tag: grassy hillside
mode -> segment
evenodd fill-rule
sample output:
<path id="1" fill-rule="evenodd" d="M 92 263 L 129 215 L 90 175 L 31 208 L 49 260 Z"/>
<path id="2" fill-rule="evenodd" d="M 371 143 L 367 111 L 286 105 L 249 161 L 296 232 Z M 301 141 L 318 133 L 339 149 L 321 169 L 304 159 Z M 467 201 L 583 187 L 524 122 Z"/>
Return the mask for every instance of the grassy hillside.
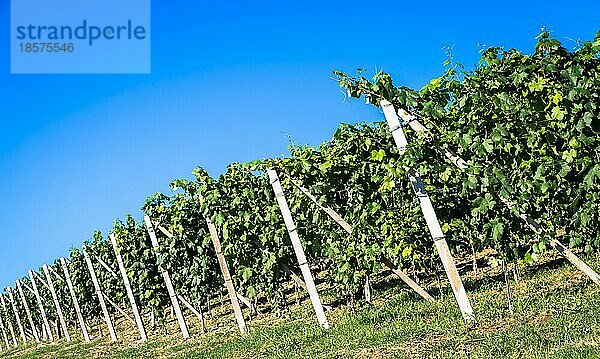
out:
<path id="1" fill-rule="evenodd" d="M 443 292 L 442 298 L 434 304 L 421 300 L 411 293 L 401 281 L 383 272 L 374 287 L 374 301 L 352 310 L 345 306 L 337 307 L 327 313 L 333 326 L 329 331 L 322 331 L 315 322 L 309 302 L 305 298 L 291 308 L 292 312 L 288 318 L 276 318 L 270 315 L 262 315 L 250 321 L 251 333 L 244 336 L 238 334 L 231 313 L 208 321 L 208 334 L 201 334 L 196 323 L 192 323 L 192 340 L 181 340 L 174 323 L 168 329 L 170 335 L 160 335 L 159 331 L 152 333 L 150 341 L 144 344 L 134 342 L 135 334 L 130 326 L 126 336 L 122 331 L 126 323 L 121 322 L 121 342 L 109 343 L 105 336 L 85 345 L 79 339 L 70 344 L 64 343 L 25 346 L 0 353 L 2 358 L 80 358 L 103 357 L 126 358 L 413 358 L 577 358 L 600 357 L 600 289 L 562 259 L 549 258 L 537 268 L 522 268 L 520 278 L 510 280 L 514 313 L 508 311 L 507 293 L 503 276 L 498 268 L 484 268 L 477 273 L 469 272 L 465 277 L 465 282 L 477 316 L 477 322 L 469 325 L 463 323 L 453 297 L 447 287 L 440 287 L 435 279 L 428 283 L 428 291 L 438 299 Z M 598 258 L 586 258 L 594 268 L 600 267 Z M 216 311 L 227 311 L 226 306 Z"/>

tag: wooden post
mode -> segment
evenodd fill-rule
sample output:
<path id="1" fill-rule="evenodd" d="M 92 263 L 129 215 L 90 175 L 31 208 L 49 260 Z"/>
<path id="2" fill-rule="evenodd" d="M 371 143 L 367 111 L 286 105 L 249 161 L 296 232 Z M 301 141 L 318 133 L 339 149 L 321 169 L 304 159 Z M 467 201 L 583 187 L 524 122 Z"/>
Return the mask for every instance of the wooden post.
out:
<path id="1" fill-rule="evenodd" d="M 596 272 L 583 261 L 576 255 L 564 245 L 556 239 L 552 239 L 549 244 L 554 247 L 557 252 L 561 254 L 580 270 L 584 273 L 596 284 L 600 284 L 600 275 Z"/>
<path id="2" fill-rule="evenodd" d="M 251 313 L 255 311 L 256 308 L 254 308 L 253 304 L 246 298 L 238 292 L 236 291 L 235 293 L 238 300 L 244 304 L 250 311 Z"/>
<path id="3" fill-rule="evenodd" d="M 47 264 L 43 264 L 43 270 L 45 274 L 47 281 L 55 306 L 59 319 L 61 328 L 67 341 L 68 342 L 72 341 L 71 340 L 63 313 L 60 305 L 59 300 L 54 287 L 50 271 Z"/>
<path id="4" fill-rule="evenodd" d="M 307 189 L 300 184 L 299 182 L 288 176 L 294 186 L 296 187 L 307 197 L 316 205 L 339 225 L 349 234 L 351 234 L 353 230 L 351 225 L 345 220 L 334 210 L 328 206 L 320 204 L 316 197 Z"/>
<path id="5" fill-rule="evenodd" d="M 562 255 L 581 271 L 589 277 L 595 284 L 600 284 L 600 275 L 596 272 L 570 250 L 555 238 L 550 241 L 550 245 L 560 254 Z M 418 120 L 403 109 L 399 109 L 398 114 L 403 120 L 408 125 L 417 132 L 425 132 L 428 137 L 430 133 L 427 128 L 421 124 Z M 448 158 L 452 164 L 460 170 L 465 171 L 468 167 L 467 162 L 459 156 L 447 150 L 440 149 L 436 146 L 439 151 L 444 153 L 444 156 Z M 526 213 L 522 213 L 517 215 L 524 221 L 525 225 L 537 233 L 545 231 L 545 229 L 534 219 Z M 513 213 L 514 203 L 507 199 L 497 195 L 502 203 Z"/>
<path id="6" fill-rule="evenodd" d="M 122 277 L 127 294 L 134 316 L 137 327 L 142 341 L 147 341 L 147 336 L 146 331 L 135 300 L 134 294 L 131 287 L 130 283 L 124 264 L 123 260 L 118 250 L 115 236 L 111 233 L 110 238 L 112 245 L 117 261 L 120 273 Z"/>
<path id="7" fill-rule="evenodd" d="M 6 331 L 4 324 L 4 321 L 1 314 L 0 317 L 0 330 L 1 328 L 3 338 L 6 345 L 7 349 L 11 347 L 10 346 L 9 341 L 7 336 Z"/>
<path id="8" fill-rule="evenodd" d="M 291 270 L 288 266 L 284 264 L 283 267 L 285 272 L 291 277 L 295 284 L 305 290 L 307 290 L 306 284 L 304 282 L 299 276 L 292 271 Z"/>
<path id="9" fill-rule="evenodd" d="M 33 271 L 29 270 L 28 272 L 36 300 L 42 316 L 43 322 L 43 326 L 44 326 L 49 337 L 50 341 L 54 341 L 53 335 L 52 335 L 44 306 L 38 289 Z"/>
<path id="10" fill-rule="evenodd" d="M 227 263 L 223 254 L 220 242 L 216 228 L 210 219 L 206 218 L 206 221 L 217 256 L 221 271 L 223 275 L 228 294 L 232 305 L 237 323 L 240 330 L 243 334 L 247 332 L 245 321 L 237 298 L 236 293 L 230 274 Z"/>
<path id="11" fill-rule="evenodd" d="M 91 254 L 98 263 L 103 267 L 104 267 L 107 272 L 112 275 L 115 279 L 119 279 L 119 275 L 107 264 L 102 259 L 102 258 L 94 253 L 91 253 Z"/>
<path id="12" fill-rule="evenodd" d="M 113 301 L 110 297 L 103 292 L 102 294 L 107 302 L 111 305 L 122 315 L 131 322 L 131 323 L 136 324 L 135 320 L 129 316 L 129 314 L 119 307 L 119 305 Z"/>
<path id="13" fill-rule="evenodd" d="M 42 340 L 44 340 L 44 341 L 48 339 L 47 331 L 45 326 L 43 323 L 41 326 Z"/>
<path id="14" fill-rule="evenodd" d="M 409 175 L 409 179 L 420 204 L 421 209 L 427 223 L 430 233 L 438 251 L 463 317 L 467 321 L 475 320 L 474 314 L 462 282 L 457 270 L 431 202 L 417 171 L 413 170 Z M 392 104 L 389 101 L 383 100 L 380 103 L 387 121 L 389 128 L 393 135 L 401 126 L 398 115 Z M 406 147 L 406 140 L 404 137 L 404 142 L 396 136 L 393 137 L 397 148 L 400 154 L 404 154 Z"/>
<path id="15" fill-rule="evenodd" d="M 13 344 L 14 346 L 18 346 L 13 324 L 8 313 L 7 307 L 5 302 L 4 295 L 0 294 L 0 300 L 3 308 L 7 316 L 8 325 L 12 339 Z"/>
<path id="16" fill-rule="evenodd" d="M 435 301 L 433 297 L 420 286 L 409 277 L 402 271 L 396 268 L 396 267 L 387 257 L 383 257 L 382 261 L 384 265 L 385 265 L 396 275 L 407 284 L 416 292 L 422 297 L 426 300 L 430 302 L 434 302 Z"/>
<path id="17" fill-rule="evenodd" d="M 590 278 L 595 284 L 600 284 L 600 275 L 591 268 L 568 248 L 555 238 L 550 241 L 550 245 L 561 255 L 571 262 L 571 263 Z M 521 213 L 519 216 L 525 224 L 525 225 L 536 233 L 542 233 L 547 230 L 538 223 L 538 222 L 526 213 Z M 515 206 L 513 202 L 505 198 L 500 197 L 501 202 L 512 212 L 512 210 Z"/>
<path id="18" fill-rule="evenodd" d="M 179 295 L 178 294 L 178 299 L 193 313 L 197 316 L 200 321 L 201 325 L 201 329 L 204 334 L 205 330 L 205 322 L 204 317 L 201 310 L 199 311 L 194 308 L 189 301 L 186 300 L 183 296 Z"/>
<path id="19" fill-rule="evenodd" d="M 77 317 L 85 342 L 90 342 L 90 338 L 86 326 L 79 304 L 73 285 L 68 268 L 65 258 L 60 257 L 60 261 L 67 284 L 72 301 L 76 312 Z"/>
<path id="20" fill-rule="evenodd" d="M 289 176 L 288 176 L 293 184 L 316 205 L 339 225 L 349 234 L 352 234 L 353 230 L 352 226 L 340 215 L 334 210 L 328 206 L 320 204 L 315 196 L 307 189 Z M 386 266 L 412 289 L 420 295 L 426 300 L 432 302 L 434 301 L 433 297 L 427 293 L 424 289 L 411 279 L 407 274 L 395 267 L 389 259 L 383 257 L 382 261 Z M 300 285 L 305 289 L 304 282 Z"/>
<path id="21" fill-rule="evenodd" d="M 188 328 L 183 315 L 169 274 L 163 267 L 160 263 L 159 258 L 159 245 L 157 237 L 152 223 L 149 217 L 145 215 L 144 219 L 146 226 L 148 232 L 151 240 L 154 251 L 157 258 L 157 265 L 165 283 L 171 302 L 177 316 L 178 322 L 184 339 L 189 339 L 189 333 Z"/>
<path id="22" fill-rule="evenodd" d="M 191 311 L 200 319 L 201 323 L 201 327 L 203 334 L 205 331 L 205 322 L 204 317 L 202 311 L 197 311 L 182 295 L 177 295 L 177 298 Z M 162 232 L 162 233 L 169 238 L 173 238 L 173 234 L 168 230 L 162 226 L 156 221 L 152 221 L 152 224 Z M 154 328 L 154 310 L 152 310 L 152 325 Z"/>
<path id="23" fill-rule="evenodd" d="M 151 311 L 150 316 L 151 328 L 154 329 L 155 329 L 155 317 L 154 308 L 152 308 Z"/>
<path id="24" fill-rule="evenodd" d="M 391 132 L 397 148 L 401 155 L 405 153 L 407 145 L 407 141 L 402 127 L 398 119 L 398 116 L 395 110 L 393 105 L 388 101 L 382 100 L 380 104 L 382 108 Z"/>
<path id="25" fill-rule="evenodd" d="M 104 316 L 104 319 L 107 325 L 111 339 L 113 342 L 117 340 L 117 338 L 113 324 L 107 308 L 94 268 L 89 255 L 87 252 L 85 247 L 83 247 L 82 250 L 96 293 L 98 299 Z"/>
<path id="26" fill-rule="evenodd" d="M 58 320 L 54 320 L 53 322 L 52 320 L 53 327 L 54 325 L 55 333 L 57 338 L 60 339 L 60 331 L 59 327 Z"/>
<path id="27" fill-rule="evenodd" d="M 459 274 L 457 270 L 453 259 L 431 202 L 417 171 L 413 170 L 409 175 L 409 179 L 420 204 L 421 209 L 424 216 L 432 238 L 442 262 L 462 314 L 463 318 L 467 321 L 471 321 L 475 319 L 474 314 Z"/>
<path id="28" fill-rule="evenodd" d="M 50 291 L 50 288 L 43 277 L 36 272 L 33 272 L 34 275 L 39 279 L 40 283 Z"/>
<path id="29" fill-rule="evenodd" d="M 22 302 L 29 322 L 32 332 L 33 335 L 36 341 L 37 342 L 41 341 L 40 340 L 37 330 L 32 317 L 31 312 L 22 288 L 20 280 L 16 280 L 16 286 Z"/>
<path id="30" fill-rule="evenodd" d="M 15 303 L 14 297 L 12 292 L 12 288 L 9 287 L 5 288 L 5 289 L 9 296 L 9 298 L 13 311 L 17 324 L 23 343 L 27 343 L 27 340 L 22 324 L 18 310 Z"/>
<path id="31" fill-rule="evenodd" d="M 413 130 L 418 133 L 424 133 L 426 138 L 432 138 L 431 132 L 423 125 L 413 116 L 407 113 L 403 108 L 398 109 L 398 114 L 403 121 L 404 124 L 409 126 Z M 467 163 L 460 157 L 445 149 L 441 149 L 435 145 L 437 150 L 443 152 L 444 156 L 450 160 L 452 164 L 461 170 L 464 170 L 468 168 Z M 393 108 L 393 106 L 389 105 Z"/>
<path id="32" fill-rule="evenodd" d="M 371 302 L 371 287 L 370 278 L 368 274 L 365 276 L 364 291 L 365 301 L 369 303 Z"/>
<path id="33" fill-rule="evenodd" d="M 323 307 L 313 279 L 303 248 L 286 199 L 276 171 L 272 169 L 266 169 L 272 186 L 289 235 L 308 291 L 309 295 L 319 323 L 323 328 L 328 329 L 329 325 L 327 318 L 324 313 Z"/>

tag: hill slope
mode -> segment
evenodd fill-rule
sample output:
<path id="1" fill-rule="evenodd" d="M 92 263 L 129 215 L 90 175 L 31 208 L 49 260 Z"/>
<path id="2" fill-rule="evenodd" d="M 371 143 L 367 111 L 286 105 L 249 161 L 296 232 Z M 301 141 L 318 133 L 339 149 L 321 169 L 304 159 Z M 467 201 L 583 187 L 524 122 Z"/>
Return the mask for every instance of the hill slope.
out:
<path id="1" fill-rule="evenodd" d="M 251 333 L 243 337 L 237 333 L 233 319 L 225 315 L 224 322 L 208 322 L 208 334 L 202 335 L 196 332 L 191 340 L 183 341 L 173 324 L 169 329 L 170 335 L 155 337 L 147 344 L 132 343 L 129 339 L 110 344 L 105 337 L 84 345 L 79 339 L 70 344 L 63 343 L 24 347 L 0 353 L 2 358 L 80 358 L 101 357 L 124 358 L 378 358 L 428 357 L 451 358 L 459 357 L 482 358 L 595 357 L 600 355 L 600 289 L 561 259 L 550 259 L 538 268 L 525 268 L 520 279 L 511 281 L 513 315 L 507 309 L 506 288 L 500 270 L 488 267 L 476 275 L 470 271 L 464 278 L 478 316 L 478 322 L 471 325 L 464 325 L 449 288 L 441 288 L 444 295 L 437 303 L 430 303 L 419 300 L 398 280 L 383 274 L 374 287 L 375 298 L 371 304 L 357 309 L 352 313 L 348 307 L 339 307 L 327 313 L 333 326 L 328 332 L 319 329 L 307 298 L 292 307 L 290 318 L 276 318 L 271 315 L 263 315 L 250 322 Z M 433 280 L 427 287 L 438 298 L 441 290 Z M 600 264 L 598 258 L 586 258 L 596 269 Z"/>

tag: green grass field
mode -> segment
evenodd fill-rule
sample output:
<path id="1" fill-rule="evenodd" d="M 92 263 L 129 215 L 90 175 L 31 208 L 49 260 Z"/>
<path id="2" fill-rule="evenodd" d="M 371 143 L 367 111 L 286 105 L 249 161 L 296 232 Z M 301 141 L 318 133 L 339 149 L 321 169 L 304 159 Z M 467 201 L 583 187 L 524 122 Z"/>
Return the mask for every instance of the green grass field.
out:
<path id="1" fill-rule="evenodd" d="M 307 299 L 293 306 L 291 317 L 279 318 L 264 314 L 249 322 L 250 333 L 243 336 L 238 333 L 231 313 L 208 322 L 208 334 L 201 334 L 196 325 L 192 323 L 192 339 L 184 341 L 172 322 L 167 336 L 152 332 L 149 342 L 144 344 L 135 342 L 135 332 L 119 333 L 124 339 L 112 344 L 104 336 L 86 345 L 78 339 L 73 342 L 24 346 L 0 353 L 5 358 L 84 358 L 103 357 L 126 358 L 394 358 L 579 358 L 600 357 L 600 288 L 562 260 L 551 260 L 535 268 L 524 268 L 518 281 L 510 280 L 514 313 L 509 312 L 504 278 L 497 269 L 480 270 L 478 275 L 469 272 L 465 277 L 465 282 L 478 322 L 467 325 L 463 322 L 454 300 L 447 287 L 440 289 L 435 282 L 426 288 L 435 297 L 440 299 L 440 290 L 445 294 L 437 303 L 428 303 L 414 296 L 400 280 L 390 276 L 380 277 L 374 287 L 374 301 L 352 310 L 344 305 L 327 312 L 332 328 L 326 331 L 319 329 Z M 595 268 L 600 267 L 600 259 L 585 258 Z"/>

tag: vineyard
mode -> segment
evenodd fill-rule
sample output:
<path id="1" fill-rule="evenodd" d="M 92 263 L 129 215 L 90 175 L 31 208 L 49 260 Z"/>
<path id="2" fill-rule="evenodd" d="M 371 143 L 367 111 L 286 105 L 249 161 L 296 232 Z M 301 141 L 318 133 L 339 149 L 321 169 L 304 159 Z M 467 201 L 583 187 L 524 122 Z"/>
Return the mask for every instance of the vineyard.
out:
<path id="1" fill-rule="evenodd" d="M 323 294 L 353 308 L 373 299 L 373 279 L 384 270 L 391 270 L 419 300 L 439 301 L 420 284 L 425 278 L 446 277 L 465 322 L 478 320 L 456 264 L 456 257 L 471 263 L 476 271 L 478 254 L 486 253 L 487 261 L 498 264 L 506 274 L 520 263 L 534 263 L 549 250 L 564 257 L 595 283 L 600 284 L 600 276 L 578 256 L 600 251 L 600 31 L 593 40 L 579 43 L 575 50 L 568 50 L 548 32 L 542 32 L 532 54 L 495 47 L 485 49 L 475 70 L 466 71 L 449 56 L 444 73 L 418 91 L 394 84 L 390 75 L 381 71 L 368 78 L 361 68 L 355 76 L 335 71 L 334 78 L 349 98 L 360 99 L 381 110 L 383 122 L 340 125 L 332 139 L 317 147 L 290 145 L 290 156 L 229 165 L 226 172 L 215 179 L 200 167 L 193 171 L 196 180 L 176 180 L 171 183 L 172 195 L 157 193 L 143 203 L 144 221 L 129 216 L 115 221 L 111 233 L 96 232 L 81 248 L 72 248 L 69 257 L 59 259 L 19 279 L 0 296 L 0 346 L 5 349 L 33 341 L 41 343 L 80 338 L 87 343 L 102 334 L 114 341 L 123 339 L 115 326 L 116 318 L 123 318 L 134 326 L 138 337 L 127 340 L 152 340 L 147 327 L 167 328 L 167 322 L 174 317 L 181 337 L 190 338 L 190 316 L 201 332 L 212 330 L 204 322 L 218 303 L 225 303 L 241 333 L 252 332 L 252 318 L 262 312 L 281 319 L 290 315 L 291 291 L 308 293 L 314 318 L 324 330 L 337 325 L 326 316 L 333 301 L 325 303 Z"/>

